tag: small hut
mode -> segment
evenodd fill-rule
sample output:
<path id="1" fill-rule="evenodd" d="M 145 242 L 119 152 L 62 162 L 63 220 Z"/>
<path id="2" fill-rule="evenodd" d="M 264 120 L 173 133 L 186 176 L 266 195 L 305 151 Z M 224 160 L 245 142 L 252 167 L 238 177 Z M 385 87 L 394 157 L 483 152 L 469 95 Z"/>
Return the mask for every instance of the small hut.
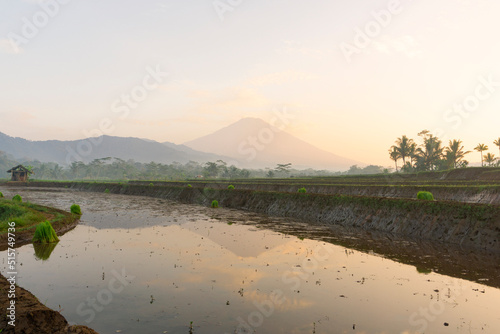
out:
<path id="1" fill-rule="evenodd" d="M 21 165 L 17 165 L 19 166 L 14 167 L 7 171 L 7 173 L 11 173 L 12 174 L 11 181 L 20 182 L 27 182 L 29 177 L 29 174 L 33 174 L 33 172 Z"/>

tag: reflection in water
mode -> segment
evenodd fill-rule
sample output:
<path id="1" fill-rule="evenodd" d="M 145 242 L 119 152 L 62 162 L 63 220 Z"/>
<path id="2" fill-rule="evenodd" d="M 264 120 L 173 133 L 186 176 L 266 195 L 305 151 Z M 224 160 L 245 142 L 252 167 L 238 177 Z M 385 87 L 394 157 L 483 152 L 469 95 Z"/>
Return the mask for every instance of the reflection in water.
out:
<path id="1" fill-rule="evenodd" d="M 45 261 L 49 259 L 51 255 L 58 243 L 59 242 L 54 242 L 52 243 L 33 243 L 33 247 L 35 252 L 35 257 L 40 260 Z"/>
<path id="2" fill-rule="evenodd" d="M 90 326 L 102 333 L 249 333 L 424 333 L 500 333 L 499 289 L 436 273 L 435 261 L 422 261 L 432 265 L 409 265 L 333 243 L 332 235 L 323 230 L 317 234 L 319 240 L 310 240 L 307 235 L 298 237 L 270 230 L 260 223 L 227 225 L 228 220 L 213 220 L 210 209 L 203 213 L 198 207 L 178 204 L 159 205 L 157 200 L 94 194 L 77 193 L 59 197 L 67 202 L 94 203 L 85 207 L 83 224 L 63 236 L 49 261 L 36 261 L 31 244 L 18 249 L 22 265 L 19 274 L 19 284 L 32 292 L 48 306 L 57 310 L 61 304 L 63 314 L 69 321 Z M 415 246 L 393 241 L 392 251 Z M 367 250 L 358 238 L 345 241 Z M 0 270 L 6 272 L 6 261 L 0 263 Z M 377 252 L 379 246 L 375 243 L 371 248 Z M 292 224 L 296 234 L 298 224 Z"/>

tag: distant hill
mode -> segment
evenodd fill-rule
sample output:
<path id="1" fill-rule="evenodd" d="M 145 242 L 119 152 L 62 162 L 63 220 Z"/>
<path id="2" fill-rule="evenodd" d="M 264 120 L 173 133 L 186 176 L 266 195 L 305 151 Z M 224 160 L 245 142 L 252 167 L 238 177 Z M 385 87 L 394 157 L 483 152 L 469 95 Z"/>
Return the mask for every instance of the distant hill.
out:
<path id="1" fill-rule="evenodd" d="M 174 162 L 185 163 L 191 161 L 201 162 L 212 161 L 225 158 L 220 156 L 196 151 L 183 146 L 170 143 L 161 143 L 153 141 L 136 138 L 128 138 L 108 136 L 72 141 L 60 141 L 56 140 L 42 141 L 30 141 L 22 138 L 12 137 L 0 132 L 0 150 L 5 152 L 14 159 L 19 161 L 38 160 L 42 162 L 53 162 L 65 165 L 74 161 L 82 161 L 86 163 L 98 158 L 113 157 L 125 160 L 133 159 L 138 162 L 147 163 L 153 161 L 159 163 L 170 163 Z"/>
<path id="2" fill-rule="evenodd" d="M 189 147 L 198 151 L 215 153 L 220 155 L 229 156 L 241 162 L 244 167 L 260 168 L 265 167 L 275 167 L 277 163 L 292 163 L 294 168 L 312 168 L 332 170 L 346 170 L 351 166 L 356 164 L 360 165 L 364 164 L 320 149 L 283 131 L 281 131 L 260 119 L 256 118 L 244 118 L 211 134 L 199 138 L 185 143 Z"/>

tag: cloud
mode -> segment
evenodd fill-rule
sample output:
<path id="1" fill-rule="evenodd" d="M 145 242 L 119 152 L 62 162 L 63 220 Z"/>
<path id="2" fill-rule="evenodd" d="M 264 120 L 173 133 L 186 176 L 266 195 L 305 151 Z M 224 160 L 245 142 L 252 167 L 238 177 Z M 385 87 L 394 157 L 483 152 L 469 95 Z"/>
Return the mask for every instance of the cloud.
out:
<path id="1" fill-rule="evenodd" d="M 22 48 L 21 50 L 18 45 L 17 45 L 9 39 L 7 38 L 3 38 L 5 39 L 0 39 L 0 53 L 15 54 L 22 52 Z"/>

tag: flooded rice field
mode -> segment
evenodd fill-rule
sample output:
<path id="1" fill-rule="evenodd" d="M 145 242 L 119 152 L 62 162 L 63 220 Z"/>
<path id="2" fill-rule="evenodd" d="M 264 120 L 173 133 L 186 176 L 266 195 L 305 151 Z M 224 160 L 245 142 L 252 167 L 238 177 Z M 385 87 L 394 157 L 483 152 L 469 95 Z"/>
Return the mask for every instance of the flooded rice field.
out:
<path id="1" fill-rule="evenodd" d="M 466 251 L 442 249 L 442 253 L 435 253 L 443 247 L 430 246 L 431 252 L 421 249 L 424 245 L 391 239 L 392 254 L 378 255 L 383 247 L 379 237 L 354 231 L 341 231 L 280 219 L 273 219 L 242 211 L 207 208 L 152 198 L 55 190 L 20 188 L 1 188 L 7 198 L 19 192 L 25 200 L 68 210 L 73 202 L 81 205 L 83 213 L 80 225 L 63 236 L 54 249 L 39 250 L 28 244 L 18 248 L 18 284 L 33 293 L 45 305 L 62 313 L 69 322 L 86 325 L 101 333 L 414 333 L 500 333 L 500 291 L 498 283 L 499 257 Z M 1 252 L 0 271 L 6 272 L 6 252 Z M 395 262 L 397 249 L 407 249 L 403 260 Z M 417 257 L 420 265 L 410 265 Z M 454 275 L 443 275 L 443 270 Z"/>

